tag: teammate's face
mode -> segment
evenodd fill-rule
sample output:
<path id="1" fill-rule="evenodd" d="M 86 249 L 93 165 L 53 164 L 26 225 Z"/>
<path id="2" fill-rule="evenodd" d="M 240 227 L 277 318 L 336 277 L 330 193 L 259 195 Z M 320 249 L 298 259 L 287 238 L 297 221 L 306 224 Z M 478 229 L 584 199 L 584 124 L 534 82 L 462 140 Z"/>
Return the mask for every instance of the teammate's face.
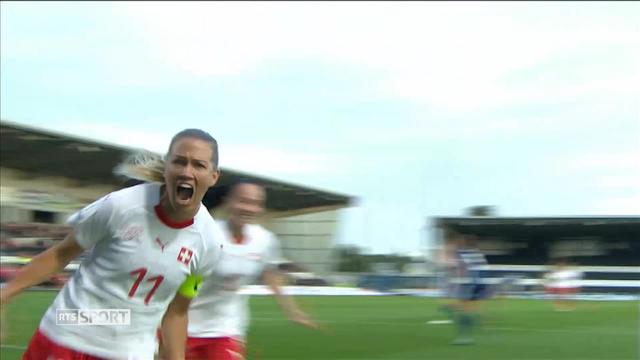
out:
<path id="1" fill-rule="evenodd" d="M 240 184 L 235 187 L 229 196 L 228 201 L 229 217 L 229 221 L 236 226 L 241 226 L 255 222 L 257 217 L 264 211 L 264 204 L 266 197 L 265 191 L 262 187 L 255 184 Z"/>
<path id="2" fill-rule="evenodd" d="M 213 148 L 208 142 L 196 138 L 186 137 L 177 140 L 169 152 L 164 173 L 165 179 L 167 198 L 173 210 L 180 212 L 186 211 L 191 213 L 191 216 L 195 215 L 204 196 L 207 190 L 215 184 L 219 177 L 219 172 L 214 166 L 212 162 Z"/>
<path id="3" fill-rule="evenodd" d="M 465 248 L 465 239 L 463 235 L 456 233 L 452 233 L 448 239 L 448 241 L 451 246 L 455 250 L 463 248 Z"/>

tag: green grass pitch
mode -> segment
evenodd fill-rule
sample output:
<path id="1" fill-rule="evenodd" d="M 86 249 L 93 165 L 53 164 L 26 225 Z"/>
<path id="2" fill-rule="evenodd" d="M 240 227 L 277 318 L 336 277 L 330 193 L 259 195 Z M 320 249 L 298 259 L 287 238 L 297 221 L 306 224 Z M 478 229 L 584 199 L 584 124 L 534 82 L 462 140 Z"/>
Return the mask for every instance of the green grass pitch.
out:
<path id="1" fill-rule="evenodd" d="M 297 326 L 284 319 L 272 297 L 254 296 L 251 301 L 252 325 L 248 340 L 248 358 L 256 360 L 305 359 L 384 359 L 388 360 L 415 359 L 445 360 L 456 359 L 497 360 L 593 360 L 639 360 L 639 302 L 580 302 L 574 312 L 554 312 L 550 303 L 538 300 L 494 299 L 484 304 L 481 315 L 481 325 L 476 334 L 476 345 L 456 346 L 449 345 L 455 334 L 453 324 L 430 325 L 427 321 L 445 319 L 438 309 L 443 300 L 411 297 L 352 297 L 312 296 L 297 297 L 298 302 L 324 327 L 324 331 L 315 331 Z M 9 305 L 6 310 L 8 333 L 0 354 L 2 360 L 18 359 L 55 293 L 51 292 L 28 292 Z"/>

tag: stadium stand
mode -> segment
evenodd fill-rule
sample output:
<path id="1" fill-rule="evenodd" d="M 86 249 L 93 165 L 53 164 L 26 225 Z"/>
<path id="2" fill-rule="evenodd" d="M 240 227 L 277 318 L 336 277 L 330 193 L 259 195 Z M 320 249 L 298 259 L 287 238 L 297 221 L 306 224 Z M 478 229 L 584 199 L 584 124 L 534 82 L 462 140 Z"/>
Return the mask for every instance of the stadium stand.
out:
<path id="1" fill-rule="evenodd" d="M 109 192 L 127 184 L 113 175 L 113 169 L 132 152 L 142 150 L 92 140 L 71 135 L 37 128 L 2 120 L 0 126 L 2 149 L 0 156 L 1 199 L 2 247 L 3 256 L 22 255 L 30 256 L 39 252 L 53 241 L 63 239 L 66 229 L 59 226 L 69 214 Z M 305 270 L 296 275 L 300 283 L 320 282 L 312 274 L 323 274 L 332 268 L 331 250 L 333 246 L 338 219 L 337 211 L 355 203 L 356 199 L 350 196 L 286 182 L 222 167 L 217 187 L 221 187 L 243 179 L 262 184 L 266 189 L 268 197 L 264 225 L 280 238 L 285 256 Z M 214 202 L 218 192 L 211 191 L 203 200 Z"/>
<path id="2" fill-rule="evenodd" d="M 505 279 L 509 279 L 530 291 L 540 290 L 543 283 L 542 279 L 552 261 L 558 258 L 570 259 L 584 275 L 581 283 L 582 291 L 586 293 L 640 293 L 640 217 L 630 216 L 621 216 L 593 217 L 442 217 L 433 219 L 432 223 L 440 236 L 439 241 L 442 242 L 443 229 L 452 228 L 467 234 L 477 235 L 479 247 L 486 256 L 489 264 L 485 269 L 486 276 L 495 285 L 502 283 Z"/>

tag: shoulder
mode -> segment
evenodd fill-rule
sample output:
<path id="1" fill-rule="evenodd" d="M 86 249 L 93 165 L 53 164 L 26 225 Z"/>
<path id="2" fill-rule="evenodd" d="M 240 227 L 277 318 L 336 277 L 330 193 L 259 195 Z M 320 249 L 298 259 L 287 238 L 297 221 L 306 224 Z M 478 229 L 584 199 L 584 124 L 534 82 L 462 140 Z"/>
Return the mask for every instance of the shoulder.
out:
<path id="1" fill-rule="evenodd" d="M 224 247 L 221 236 L 221 231 L 211 216 L 203 217 L 196 216 L 193 226 L 189 228 L 189 235 L 193 242 L 191 243 L 197 253 L 197 260 L 191 269 L 192 273 L 202 275 L 211 271 L 216 263 Z"/>
<path id="2" fill-rule="evenodd" d="M 205 233 L 209 231 L 214 231 L 218 227 L 217 223 L 202 204 L 200 208 L 194 219 L 194 225 L 195 229 L 199 232 Z"/>
<path id="3" fill-rule="evenodd" d="M 159 198 L 159 194 L 160 186 L 157 184 L 146 184 L 141 184 L 115 191 L 105 196 L 111 203 L 114 209 L 125 210 L 130 209 L 128 208 L 143 206 L 149 202 L 155 197 Z"/>
<path id="4" fill-rule="evenodd" d="M 258 241 L 263 242 L 269 244 L 276 241 L 276 237 L 273 233 L 262 226 L 257 224 L 250 224 L 252 225 L 247 225 L 248 231 L 253 241 Z"/>
<path id="5" fill-rule="evenodd" d="M 135 185 L 112 192 L 113 196 L 119 197 L 136 196 L 143 196 L 147 193 L 154 189 L 159 189 L 159 185 L 151 183 L 144 183 Z"/>
<path id="6" fill-rule="evenodd" d="M 137 189 L 129 188 L 114 191 L 106 194 L 92 202 L 76 212 L 70 219 L 71 222 L 82 221 L 90 216 L 98 214 L 111 218 L 115 215 L 122 213 L 136 204 L 139 204 L 135 195 L 139 193 L 140 189 L 136 186 Z"/>
<path id="7" fill-rule="evenodd" d="M 198 232 L 203 240 L 205 244 L 219 244 L 223 242 L 224 236 L 224 232 L 219 222 L 215 221 L 207 212 L 207 215 L 199 216 L 196 219 L 195 225 Z"/>
<path id="8" fill-rule="evenodd" d="M 214 217 L 214 220 L 217 225 L 220 229 L 225 229 L 227 225 L 227 224 L 226 220 L 222 219 L 215 219 Z"/>

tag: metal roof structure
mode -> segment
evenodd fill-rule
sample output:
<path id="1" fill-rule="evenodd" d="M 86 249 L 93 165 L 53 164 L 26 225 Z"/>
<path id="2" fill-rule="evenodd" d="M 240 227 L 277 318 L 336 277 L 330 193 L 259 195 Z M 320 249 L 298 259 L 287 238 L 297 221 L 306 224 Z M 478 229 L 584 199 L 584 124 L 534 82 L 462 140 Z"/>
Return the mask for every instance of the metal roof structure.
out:
<path id="1" fill-rule="evenodd" d="M 523 232 L 534 233 L 549 232 L 573 234 L 623 232 L 640 236 L 640 216 L 571 216 L 549 217 L 490 217 L 479 216 L 475 217 L 433 217 L 433 225 L 439 228 L 445 228 L 449 227 L 459 230 L 466 230 L 477 234 L 508 233 Z"/>
<path id="2" fill-rule="evenodd" d="M 4 168 L 16 169 L 31 174 L 37 174 L 45 176 L 57 176 L 73 179 L 80 184 L 105 184 L 117 187 L 123 184 L 113 173 L 113 169 L 130 153 L 141 149 L 130 148 L 96 141 L 66 134 L 35 128 L 12 122 L 0 120 L 0 165 Z M 350 196 L 289 183 L 278 180 L 229 169 L 221 168 L 221 177 L 217 186 L 224 186 L 242 179 L 246 179 L 261 184 L 266 188 L 268 196 L 267 209 L 275 211 L 293 211 L 314 208 L 332 207 L 337 208 L 350 206 L 356 200 Z"/>

